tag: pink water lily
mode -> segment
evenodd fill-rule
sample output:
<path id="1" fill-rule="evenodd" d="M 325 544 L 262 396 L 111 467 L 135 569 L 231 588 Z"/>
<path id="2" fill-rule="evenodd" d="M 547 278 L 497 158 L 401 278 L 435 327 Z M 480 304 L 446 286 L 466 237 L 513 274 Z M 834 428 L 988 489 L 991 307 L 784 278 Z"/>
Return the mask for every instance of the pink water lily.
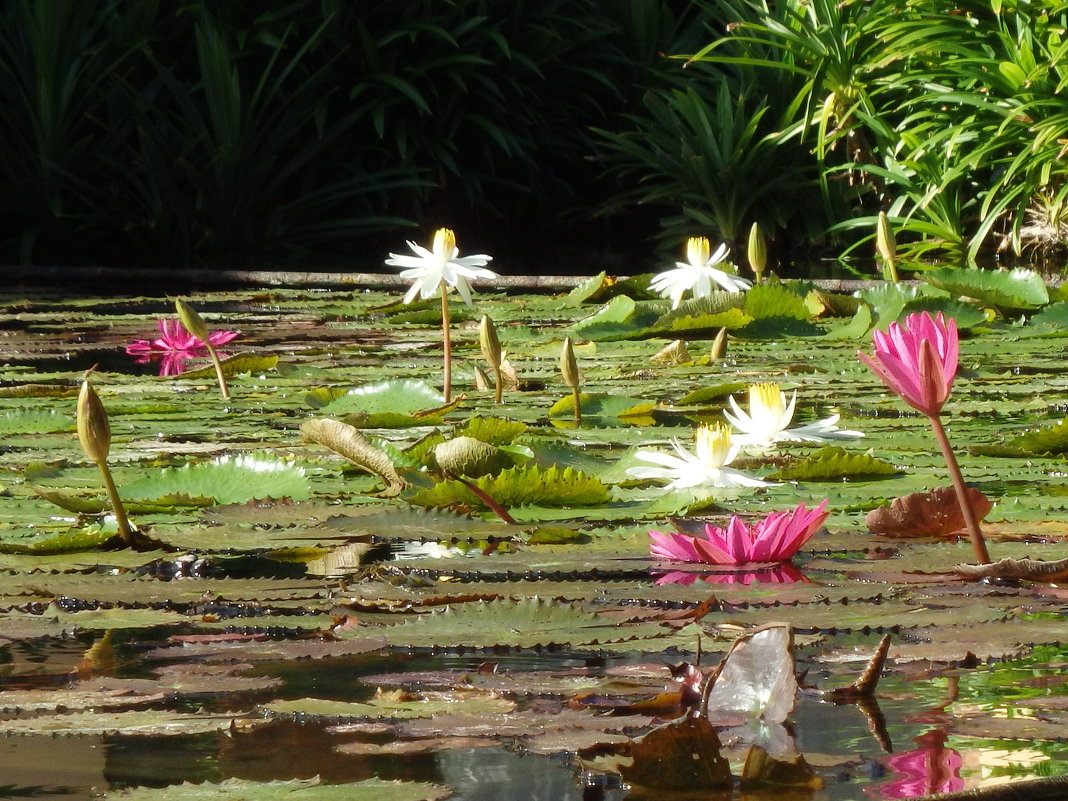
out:
<path id="1" fill-rule="evenodd" d="M 200 352 L 206 347 L 203 341 L 187 331 L 176 318 L 158 318 L 157 323 L 161 336 L 153 340 L 139 339 L 126 346 L 125 350 L 127 354 L 137 356 L 137 363 L 144 364 L 156 358 L 160 358 L 160 375 L 177 375 L 184 371 L 184 362 L 188 359 L 204 355 Z M 220 330 L 211 332 L 209 338 L 213 346 L 218 346 L 229 342 L 238 336 L 240 332 Z"/>
<path id="2" fill-rule="evenodd" d="M 927 311 L 907 316 L 904 325 L 892 322 L 886 332 L 873 331 L 874 357 L 859 351 L 858 356 L 874 371 L 887 386 L 911 406 L 927 415 L 937 414 L 948 398 L 958 367 L 958 332 L 953 318 L 946 319 L 940 311 L 934 319 Z"/>
<path id="3" fill-rule="evenodd" d="M 711 564 L 736 565 L 755 563 L 783 562 L 789 559 L 821 528 L 829 513 L 826 498 L 815 508 L 809 511 L 803 502 L 793 510 L 773 513 L 751 527 L 737 516 L 732 516 L 726 527 L 717 527 L 706 524 L 704 537 L 677 532 L 649 531 L 651 556 L 664 559 Z"/>
<path id="4" fill-rule="evenodd" d="M 940 730 L 931 730 L 913 739 L 920 747 L 906 752 L 895 754 L 887 759 L 887 764 L 899 777 L 876 788 L 879 797 L 885 799 L 903 799 L 936 794 L 954 792 L 964 789 L 965 783 L 958 773 L 963 764 L 962 756 L 954 749 L 945 747 L 947 734 Z"/>
<path id="5" fill-rule="evenodd" d="M 958 369 L 958 334 L 954 318 L 947 319 L 940 311 L 934 319 L 927 311 L 907 316 L 904 326 L 892 322 L 886 332 L 873 331 L 874 357 L 859 351 L 858 357 L 875 372 L 885 384 L 911 406 L 927 416 L 945 460 L 978 564 L 988 564 L 990 560 L 984 537 L 973 509 L 961 471 L 939 414 L 949 395 Z"/>
<path id="6" fill-rule="evenodd" d="M 714 572 L 683 571 L 679 570 L 658 574 L 654 583 L 658 586 L 673 584 L 688 586 L 698 582 L 717 584 L 736 584 L 747 586 L 753 584 L 768 583 L 772 584 L 805 583 L 811 581 L 799 569 L 790 563 L 784 563 L 743 570 L 722 570 Z"/>

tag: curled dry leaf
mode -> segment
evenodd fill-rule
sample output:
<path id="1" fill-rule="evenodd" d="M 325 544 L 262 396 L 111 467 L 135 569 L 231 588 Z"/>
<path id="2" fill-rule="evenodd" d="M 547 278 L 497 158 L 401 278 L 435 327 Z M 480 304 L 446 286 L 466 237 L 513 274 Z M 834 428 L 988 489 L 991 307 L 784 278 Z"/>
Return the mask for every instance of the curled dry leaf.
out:
<path id="1" fill-rule="evenodd" d="M 954 571 L 964 578 L 976 580 L 987 578 L 1019 579 L 1045 582 L 1062 581 L 1068 577 L 1068 558 L 1054 561 L 1005 558 L 994 563 L 971 565 L 963 564 L 955 566 Z"/>
<path id="2" fill-rule="evenodd" d="M 407 486 L 407 482 L 398 474 L 392 462 L 386 453 L 373 445 L 354 427 L 340 421 L 328 418 L 314 418 L 301 424 L 301 433 L 305 438 L 324 446 L 340 454 L 362 468 L 378 476 L 385 482 L 386 486 L 381 495 L 385 497 L 395 497 Z"/>
<path id="3" fill-rule="evenodd" d="M 682 364 L 692 361 L 692 357 L 689 352 L 684 341 L 680 340 L 675 340 L 653 355 L 650 360 L 655 364 L 669 366 Z"/>
<path id="4" fill-rule="evenodd" d="M 966 527 L 956 495 L 951 486 L 937 488 L 928 493 L 914 493 L 894 499 L 890 506 L 874 509 L 866 515 L 865 522 L 870 532 L 896 537 L 950 536 Z M 982 492 L 969 487 L 967 493 L 976 519 L 981 521 L 994 505 Z"/>

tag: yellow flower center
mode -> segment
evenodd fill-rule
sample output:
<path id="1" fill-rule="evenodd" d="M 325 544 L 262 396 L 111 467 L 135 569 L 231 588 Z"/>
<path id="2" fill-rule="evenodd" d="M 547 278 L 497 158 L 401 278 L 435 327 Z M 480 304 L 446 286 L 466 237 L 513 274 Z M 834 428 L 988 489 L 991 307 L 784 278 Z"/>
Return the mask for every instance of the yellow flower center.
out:
<path id="1" fill-rule="evenodd" d="M 725 465 L 730 456 L 732 435 L 730 427 L 720 423 L 712 425 L 703 425 L 698 428 L 695 435 L 695 453 L 704 465 L 714 468 L 718 468 Z"/>
<path id="2" fill-rule="evenodd" d="M 776 383 L 763 383 L 749 387 L 749 415 L 757 428 L 767 431 L 781 431 L 789 424 L 792 414 L 787 417 L 787 409 L 784 394 Z"/>
<path id="3" fill-rule="evenodd" d="M 447 261 L 451 259 L 455 250 L 455 234 L 451 229 L 445 228 L 440 228 L 435 231 L 432 250 L 435 255 L 445 261 Z"/>
<path id="4" fill-rule="evenodd" d="M 703 266 L 706 264 L 710 256 L 710 241 L 705 237 L 690 237 L 687 243 L 687 259 L 689 264 L 696 267 Z"/>

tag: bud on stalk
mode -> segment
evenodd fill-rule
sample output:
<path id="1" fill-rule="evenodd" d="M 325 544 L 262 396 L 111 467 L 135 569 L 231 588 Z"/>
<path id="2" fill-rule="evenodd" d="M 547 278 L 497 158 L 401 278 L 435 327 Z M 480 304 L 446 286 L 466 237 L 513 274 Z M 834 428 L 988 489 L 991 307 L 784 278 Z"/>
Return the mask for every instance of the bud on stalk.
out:
<path id="1" fill-rule="evenodd" d="M 749 232 L 747 257 L 755 276 L 756 283 L 761 283 L 767 260 L 767 249 L 766 242 L 758 223 L 754 222 Z"/>
<path id="2" fill-rule="evenodd" d="M 494 403 L 500 403 L 502 399 L 503 387 L 502 362 L 503 355 L 499 339 L 493 322 L 488 315 L 483 315 L 480 323 L 479 334 L 480 349 L 483 357 L 495 373 L 495 386 Z"/>
<path id="3" fill-rule="evenodd" d="M 581 424 L 581 406 L 580 383 L 581 379 L 572 343 L 569 337 L 565 337 L 563 345 L 560 362 L 560 369 L 566 384 L 572 389 L 574 413 L 574 418 L 576 425 Z"/>
<path id="4" fill-rule="evenodd" d="M 90 382 L 91 369 L 87 373 L 78 396 L 76 429 L 79 441 L 88 458 L 98 466 L 104 480 L 112 510 L 116 518 L 119 535 L 127 545 L 132 544 L 133 532 L 107 463 L 111 440 L 109 423 L 106 410 Z"/>
<path id="5" fill-rule="evenodd" d="M 877 221 L 876 238 L 876 249 L 883 261 L 884 267 L 884 278 L 896 284 L 899 280 L 896 267 L 896 238 L 885 212 L 880 211 Z"/>
<path id="6" fill-rule="evenodd" d="M 223 370 L 217 353 L 210 339 L 210 332 L 207 325 L 192 306 L 184 300 L 176 299 L 175 304 L 177 314 L 182 325 L 188 332 L 199 339 L 205 344 L 215 368 L 220 391 L 224 399 L 229 399 L 230 395 Z"/>

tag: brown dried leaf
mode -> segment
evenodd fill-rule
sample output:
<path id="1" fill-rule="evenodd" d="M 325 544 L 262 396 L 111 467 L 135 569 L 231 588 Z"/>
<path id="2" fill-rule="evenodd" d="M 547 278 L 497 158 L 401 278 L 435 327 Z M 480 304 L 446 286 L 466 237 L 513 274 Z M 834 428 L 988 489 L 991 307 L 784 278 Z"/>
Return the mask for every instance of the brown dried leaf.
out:
<path id="1" fill-rule="evenodd" d="M 407 482 L 399 475 L 386 453 L 373 445 L 354 427 L 340 421 L 328 418 L 314 418 L 301 424 L 301 432 L 305 438 L 331 449 L 368 471 L 380 477 L 387 485 L 381 496 L 386 497 L 395 497 L 407 486 Z"/>
<path id="2" fill-rule="evenodd" d="M 928 493 L 914 493 L 894 499 L 890 506 L 874 509 L 867 514 L 865 520 L 868 529 L 874 533 L 895 537 L 951 536 L 966 526 L 953 487 L 939 487 Z M 981 521 L 994 505 L 982 492 L 969 487 L 967 493 L 976 519 Z"/>
<path id="3" fill-rule="evenodd" d="M 990 578 L 1020 579 L 1044 582 L 1061 581 L 1068 577 L 1068 558 L 1054 561 L 1005 558 L 994 563 L 977 565 L 961 564 L 954 567 L 955 572 L 965 578 L 975 580 Z"/>
<path id="4" fill-rule="evenodd" d="M 632 784 L 660 790 L 683 791 L 706 790 L 731 785 L 730 763 L 720 754 L 720 741 L 712 724 L 704 716 L 685 720 L 653 730 L 632 745 L 633 766 L 623 769 L 624 778 Z"/>

